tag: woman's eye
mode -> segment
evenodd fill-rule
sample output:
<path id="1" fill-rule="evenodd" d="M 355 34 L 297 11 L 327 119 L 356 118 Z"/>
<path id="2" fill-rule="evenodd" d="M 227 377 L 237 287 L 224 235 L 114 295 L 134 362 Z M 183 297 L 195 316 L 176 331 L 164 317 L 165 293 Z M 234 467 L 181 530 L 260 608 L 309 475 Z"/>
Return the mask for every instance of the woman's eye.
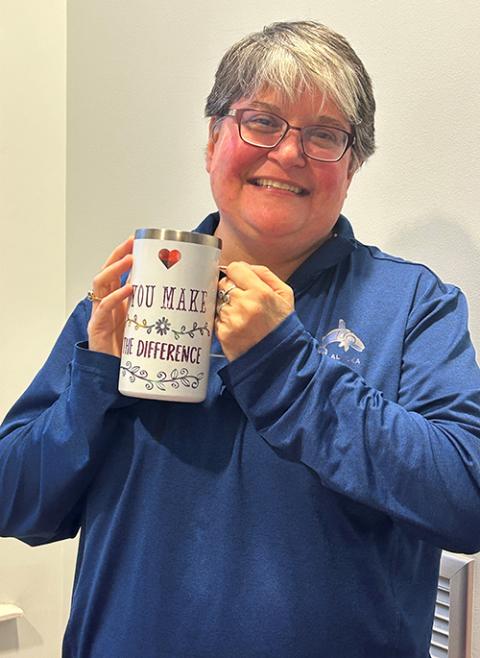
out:
<path id="1" fill-rule="evenodd" d="M 281 124 L 276 118 L 269 115 L 261 114 L 257 114 L 250 116 L 244 118 L 244 122 L 248 127 L 252 129 L 267 130 L 281 130 Z"/>
<path id="2" fill-rule="evenodd" d="M 334 129 L 316 128 L 309 133 L 309 138 L 315 142 L 328 144 L 337 144 L 342 141 L 343 133 Z"/>

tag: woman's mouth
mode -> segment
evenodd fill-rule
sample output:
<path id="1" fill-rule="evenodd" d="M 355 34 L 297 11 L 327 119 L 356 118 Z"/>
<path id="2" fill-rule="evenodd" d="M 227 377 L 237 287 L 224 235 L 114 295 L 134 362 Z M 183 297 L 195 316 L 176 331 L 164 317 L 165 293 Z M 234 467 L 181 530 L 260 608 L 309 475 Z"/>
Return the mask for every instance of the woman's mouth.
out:
<path id="1" fill-rule="evenodd" d="M 309 194 L 309 193 L 306 189 L 296 185 L 272 179 L 266 178 L 253 178 L 248 180 L 249 183 L 259 187 L 264 187 L 270 189 L 275 189 L 282 190 L 290 192 L 299 196 L 303 196 Z"/>

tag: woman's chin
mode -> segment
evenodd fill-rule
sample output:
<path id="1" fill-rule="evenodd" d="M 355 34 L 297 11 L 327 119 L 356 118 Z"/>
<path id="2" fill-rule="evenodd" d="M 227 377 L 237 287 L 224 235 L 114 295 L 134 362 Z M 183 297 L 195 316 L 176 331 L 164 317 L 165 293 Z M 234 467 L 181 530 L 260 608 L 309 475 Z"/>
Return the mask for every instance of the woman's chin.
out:
<path id="1" fill-rule="evenodd" d="M 273 240 L 283 238 L 289 238 L 301 232 L 301 228 L 296 222 L 292 222 L 292 217 L 286 217 L 276 214 L 267 214 L 269 215 L 257 216 L 251 220 L 250 225 L 253 230 L 257 233 L 258 237 Z"/>

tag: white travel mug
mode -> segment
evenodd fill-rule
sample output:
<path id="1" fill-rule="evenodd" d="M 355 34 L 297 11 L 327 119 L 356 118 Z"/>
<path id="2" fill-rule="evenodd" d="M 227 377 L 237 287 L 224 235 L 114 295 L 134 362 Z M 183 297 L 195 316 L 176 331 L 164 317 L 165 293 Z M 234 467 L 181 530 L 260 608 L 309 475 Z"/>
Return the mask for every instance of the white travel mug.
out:
<path id="1" fill-rule="evenodd" d="M 211 235 L 168 229 L 138 229 L 135 233 L 133 252 L 133 264 L 130 279 L 133 289 L 127 316 L 122 348 L 119 382 L 119 391 L 126 396 L 181 402 L 201 402 L 206 398 L 210 357 L 210 350 L 216 305 L 221 240 Z"/>

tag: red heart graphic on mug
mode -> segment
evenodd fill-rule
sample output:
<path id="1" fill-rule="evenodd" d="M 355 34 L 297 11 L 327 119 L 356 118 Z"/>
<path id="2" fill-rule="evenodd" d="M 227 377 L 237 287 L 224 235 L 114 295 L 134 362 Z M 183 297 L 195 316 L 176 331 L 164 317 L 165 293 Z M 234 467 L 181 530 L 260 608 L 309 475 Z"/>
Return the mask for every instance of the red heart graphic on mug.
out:
<path id="1" fill-rule="evenodd" d="M 181 259 L 181 252 L 175 249 L 171 250 L 167 249 L 161 249 L 158 254 L 158 256 L 161 261 L 167 269 L 171 268 L 174 265 Z"/>

